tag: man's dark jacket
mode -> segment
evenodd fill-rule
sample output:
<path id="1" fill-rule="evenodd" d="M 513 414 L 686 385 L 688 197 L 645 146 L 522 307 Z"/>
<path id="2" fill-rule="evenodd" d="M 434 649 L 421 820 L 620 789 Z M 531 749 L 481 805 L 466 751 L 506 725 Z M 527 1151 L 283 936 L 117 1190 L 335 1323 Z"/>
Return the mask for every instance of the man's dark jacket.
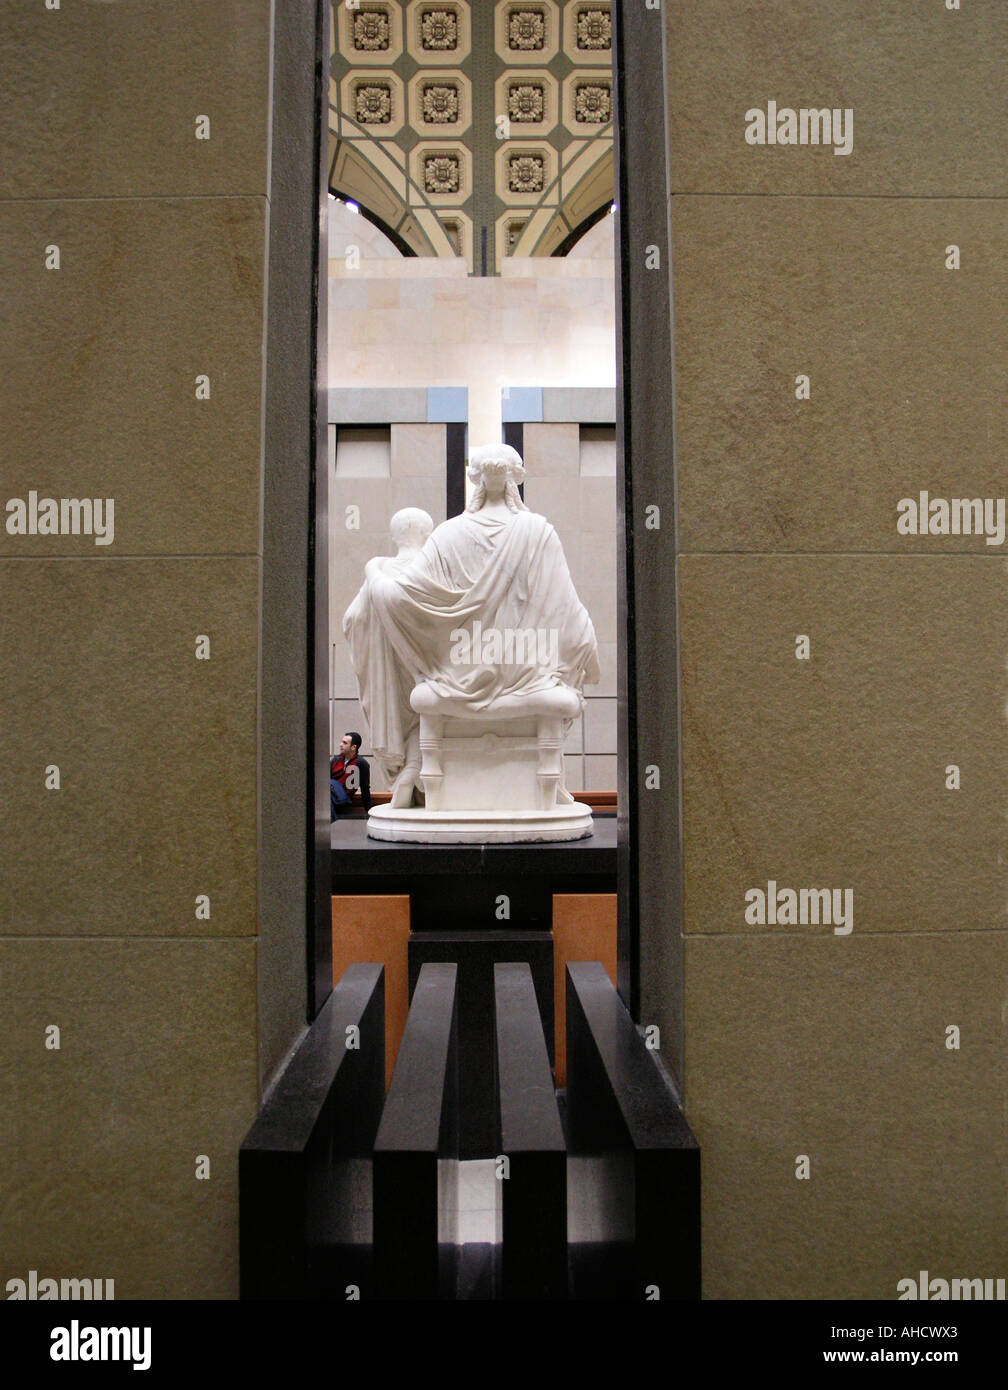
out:
<path id="1" fill-rule="evenodd" d="M 364 758 L 359 756 L 345 760 L 342 755 L 338 755 L 331 760 L 330 776 L 332 780 L 339 782 L 348 792 L 352 790 L 346 787 L 347 778 L 351 769 L 356 768 L 358 776 L 358 789 L 361 795 L 361 799 L 365 810 L 370 810 L 372 802 L 370 788 L 370 767 L 368 761 Z"/>

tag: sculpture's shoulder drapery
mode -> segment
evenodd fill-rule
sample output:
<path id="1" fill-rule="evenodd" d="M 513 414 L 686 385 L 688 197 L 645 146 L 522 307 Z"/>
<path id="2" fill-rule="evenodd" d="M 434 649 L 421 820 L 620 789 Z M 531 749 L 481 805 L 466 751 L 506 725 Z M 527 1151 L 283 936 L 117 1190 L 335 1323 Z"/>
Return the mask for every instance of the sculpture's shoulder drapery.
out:
<path id="1" fill-rule="evenodd" d="M 393 766 L 401 764 L 411 720 L 401 703 L 420 681 L 459 708 L 481 712 L 504 695 L 531 695 L 562 684 L 576 690 L 600 679 L 594 627 L 573 586 L 561 544 L 553 526 L 541 515 L 523 510 L 502 521 L 467 512 L 438 526 L 410 566 L 399 571 L 374 567 L 343 621 L 371 730 L 374 752 Z M 499 634 L 500 660 L 484 661 L 492 634 Z M 459 632 L 470 636 L 469 660 L 460 659 Z M 400 706 L 398 715 L 388 714 L 392 702 Z"/>

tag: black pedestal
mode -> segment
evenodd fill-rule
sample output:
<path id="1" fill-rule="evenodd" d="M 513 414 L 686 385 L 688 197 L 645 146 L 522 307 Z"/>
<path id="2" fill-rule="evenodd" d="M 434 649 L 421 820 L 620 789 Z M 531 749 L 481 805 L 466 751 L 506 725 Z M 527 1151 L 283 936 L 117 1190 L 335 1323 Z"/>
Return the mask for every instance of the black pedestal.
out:
<path id="1" fill-rule="evenodd" d="M 384 1101 L 384 971 L 380 965 L 356 964 L 348 968 L 276 1084 L 239 1150 L 240 1278 L 242 1299 L 347 1298 L 351 1285 L 365 1298 L 371 1294 L 371 1243 L 372 1149 Z M 350 1047 L 351 1029 L 358 1030 Z"/>
<path id="2" fill-rule="evenodd" d="M 379 1298 L 420 1299 L 456 1297 L 456 1259 L 457 1105 L 458 1051 L 456 970 L 449 964 L 432 964 L 422 971 L 416 986 L 374 1147 L 374 1256 L 377 1291 Z"/>
<path id="3" fill-rule="evenodd" d="M 570 1251 L 574 1297 L 614 1299 L 700 1299 L 700 1149 L 677 1100 L 600 963 L 568 964 L 566 978 L 568 1183 L 571 1193 Z"/>
<path id="4" fill-rule="evenodd" d="M 421 967 L 428 962 L 456 962 L 458 969 L 459 1049 L 460 1159 L 495 1158 L 497 1141 L 494 1096 L 494 964 L 522 962 L 529 964 L 552 1065 L 554 1022 L 553 989 L 553 939 L 548 932 L 526 931 L 453 931 L 416 933 L 409 940 L 409 977 L 411 998 Z"/>
<path id="5" fill-rule="evenodd" d="M 552 924 L 552 898 L 557 893 L 614 893 L 616 889 L 616 817 L 596 815 L 592 835 L 583 840 L 554 843 L 482 845 L 419 845 L 369 840 L 365 820 L 337 820 L 331 828 L 333 895 L 408 894 L 413 931 L 468 931 L 523 930 L 549 931 Z M 500 896 L 508 898 L 506 920 L 500 917 Z"/>
<path id="6" fill-rule="evenodd" d="M 506 1299 L 560 1299 L 568 1297 L 566 1171 L 566 1148 L 540 1014 L 528 965 L 503 964 L 494 966 L 495 996 L 495 1068 L 497 1116 L 500 1152 L 507 1164 L 501 1187 L 502 1209 L 501 1296 Z"/>

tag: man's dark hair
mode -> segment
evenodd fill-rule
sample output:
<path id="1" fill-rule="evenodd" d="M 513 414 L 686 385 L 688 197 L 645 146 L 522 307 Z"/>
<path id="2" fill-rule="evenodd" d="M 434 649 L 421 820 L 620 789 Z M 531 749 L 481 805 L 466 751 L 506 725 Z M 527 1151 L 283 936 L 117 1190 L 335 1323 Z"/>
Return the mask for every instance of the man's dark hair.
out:
<path id="1" fill-rule="evenodd" d="M 362 743 L 362 737 L 359 732 L 351 731 L 346 731 L 345 736 L 348 736 L 359 754 Z"/>

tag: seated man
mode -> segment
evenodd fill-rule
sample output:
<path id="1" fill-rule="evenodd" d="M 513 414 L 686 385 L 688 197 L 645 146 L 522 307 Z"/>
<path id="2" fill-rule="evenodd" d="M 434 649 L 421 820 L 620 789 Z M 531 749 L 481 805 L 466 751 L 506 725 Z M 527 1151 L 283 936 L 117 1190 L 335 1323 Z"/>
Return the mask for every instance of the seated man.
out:
<path id="1" fill-rule="evenodd" d="M 360 790 L 364 810 L 370 810 L 371 804 L 369 763 L 359 755 L 362 738 L 359 732 L 350 731 L 344 734 L 340 746 L 340 753 L 331 760 L 331 820 L 335 820 L 337 814 L 348 811 L 351 807 L 354 791 Z"/>

